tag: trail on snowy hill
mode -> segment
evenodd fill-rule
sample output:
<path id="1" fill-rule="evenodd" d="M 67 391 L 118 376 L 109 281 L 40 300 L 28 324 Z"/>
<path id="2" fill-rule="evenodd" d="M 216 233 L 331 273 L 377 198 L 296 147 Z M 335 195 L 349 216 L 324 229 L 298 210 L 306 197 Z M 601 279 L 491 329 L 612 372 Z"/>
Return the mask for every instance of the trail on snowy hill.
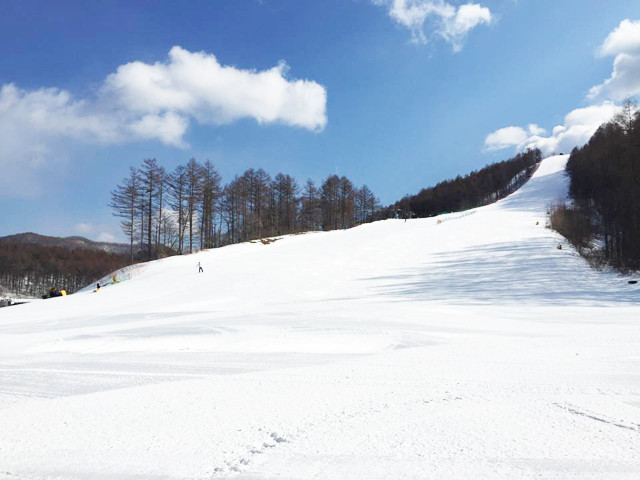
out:
<path id="1" fill-rule="evenodd" d="M 509 198 L 440 224 L 437 218 L 380 221 L 349 230 L 289 236 L 272 243 L 248 243 L 148 263 L 124 280 L 101 289 L 0 310 L 0 478 L 115 479 L 294 478 L 298 479 L 515 478 L 604 478 L 635 479 L 640 468 L 640 307 L 640 289 L 616 274 L 594 271 L 554 232 L 545 228 L 547 205 L 566 198 L 565 156 L 546 158 L 529 182 Z"/>
<path id="2" fill-rule="evenodd" d="M 610 302 L 636 304 L 638 291 L 627 288 L 620 276 L 591 270 L 580 256 L 558 235 L 546 228 L 546 209 L 552 202 L 565 201 L 567 197 L 567 181 L 563 173 L 567 155 L 545 160 L 529 182 L 512 195 L 492 205 L 475 209 L 461 214 L 449 214 L 428 222 L 412 224 L 416 237 L 427 239 L 415 261 L 399 269 L 390 264 L 384 276 L 367 279 L 376 283 L 375 292 L 379 294 L 390 294 L 412 301 L 417 299 L 459 304 L 463 303 L 478 304 L 526 303 L 556 305 L 598 304 Z M 420 247 L 402 247 L 413 251 Z M 565 250 L 557 250 L 559 244 L 564 246 Z"/>

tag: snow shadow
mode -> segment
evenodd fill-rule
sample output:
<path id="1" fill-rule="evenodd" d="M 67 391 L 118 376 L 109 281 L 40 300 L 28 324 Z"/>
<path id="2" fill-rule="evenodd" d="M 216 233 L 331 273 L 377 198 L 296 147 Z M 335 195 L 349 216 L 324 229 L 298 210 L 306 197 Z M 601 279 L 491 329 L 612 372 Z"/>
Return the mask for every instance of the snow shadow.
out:
<path id="1" fill-rule="evenodd" d="M 640 299 L 640 288 L 628 284 L 626 280 L 616 274 L 592 270 L 577 253 L 567 250 L 559 250 L 547 239 L 533 239 L 525 242 L 510 242 L 470 248 L 439 254 L 433 261 L 395 275 L 363 279 L 375 283 L 372 287 L 376 294 L 396 296 L 408 300 L 422 300 L 450 302 L 461 304 L 490 304 L 509 303 L 563 305 L 637 304 Z"/>

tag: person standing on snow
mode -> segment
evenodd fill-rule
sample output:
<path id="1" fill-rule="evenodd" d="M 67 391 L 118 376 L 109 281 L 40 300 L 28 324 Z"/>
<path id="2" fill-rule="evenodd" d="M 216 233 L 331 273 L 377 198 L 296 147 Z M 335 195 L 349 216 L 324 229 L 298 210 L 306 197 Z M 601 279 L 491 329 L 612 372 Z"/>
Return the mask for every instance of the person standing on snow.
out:
<path id="1" fill-rule="evenodd" d="M 203 268 L 201 266 L 200 262 L 197 264 L 198 270 L 199 268 L 198 273 L 202 273 L 203 272 Z"/>

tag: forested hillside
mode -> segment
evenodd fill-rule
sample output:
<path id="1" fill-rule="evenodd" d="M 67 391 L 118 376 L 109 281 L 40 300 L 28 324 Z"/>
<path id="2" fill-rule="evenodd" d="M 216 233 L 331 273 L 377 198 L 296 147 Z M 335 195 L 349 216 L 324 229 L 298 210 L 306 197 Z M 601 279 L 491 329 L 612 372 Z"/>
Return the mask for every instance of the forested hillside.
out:
<path id="1" fill-rule="evenodd" d="M 412 214 L 419 217 L 427 217 L 437 215 L 445 212 L 458 211 L 473 208 L 492 203 L 508 195 L 516 190 L 526 182 L 534 172 L 536 166 L 542 159 L 540 150 L 536 149 L 519 154 L 508 160 L 489 165 L 478 171 L 471 172 L 463 177 L 459 176 L 452 180 L 443 181 L 432 187 L 423 189 L 416 195 L 407 196 L 391 207 L 397 210 L 401 210 L 404 214 Z"/>
<path id="2" fill-rule="evenodd" d="M 41 237 L 50 240 L 44 243 L 23 242 L 20 235 L 0 238 L 0 291 L 0 296 L 8 294 L 39 297 L 46 293 L 50 288 L 65 289 L 71 294 L 99 278 L 128 264 L 130 259 L 127 254 L 110 253 L 97 249 L 70 247 L 74 242 L 64 244 L 66 239 L 58 239 L 56 243 L 54 237 Z"/>
<path id="3" fill-rule="evenodd" d="M 570 181 L 569 193 L 574 202 L 571 207 L 559 206 L 552 213 L 552 225 L 567 237 L 580 249 L 591 246 L 590 253 L 596 253 L 596 257 L 619 269 L 640 269 L 640 117 L 633 103 L 627 100 L 622 111 L 613 121 L 601 126 L 584 147 L 573 149 L 566 168 Z"/>

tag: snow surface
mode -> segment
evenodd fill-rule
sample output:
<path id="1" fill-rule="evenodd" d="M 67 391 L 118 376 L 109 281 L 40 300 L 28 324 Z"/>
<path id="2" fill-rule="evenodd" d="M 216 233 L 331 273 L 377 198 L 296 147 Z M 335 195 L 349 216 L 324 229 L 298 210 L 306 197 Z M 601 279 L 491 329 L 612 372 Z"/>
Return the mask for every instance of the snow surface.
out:
<path id="1" fill-rule="evenodd" d="M 153 262 L 121 282 L 101 289 L 0 310 L 0 479 L 206 479 L 224 477 L 247 479 L 396 479 L 640 478 L 640 288 L 619 275 L 592 270 L 558 235 L 545 227 L 547 205 L 566 196 L 566 181 L 562 172 L 567 156 L 547 158 L 526 186 L 499 203 L 467 212 L 417 220 L 387 220 L 344 231 L 287 236 L 267 245 L 254 242 Z"/>

